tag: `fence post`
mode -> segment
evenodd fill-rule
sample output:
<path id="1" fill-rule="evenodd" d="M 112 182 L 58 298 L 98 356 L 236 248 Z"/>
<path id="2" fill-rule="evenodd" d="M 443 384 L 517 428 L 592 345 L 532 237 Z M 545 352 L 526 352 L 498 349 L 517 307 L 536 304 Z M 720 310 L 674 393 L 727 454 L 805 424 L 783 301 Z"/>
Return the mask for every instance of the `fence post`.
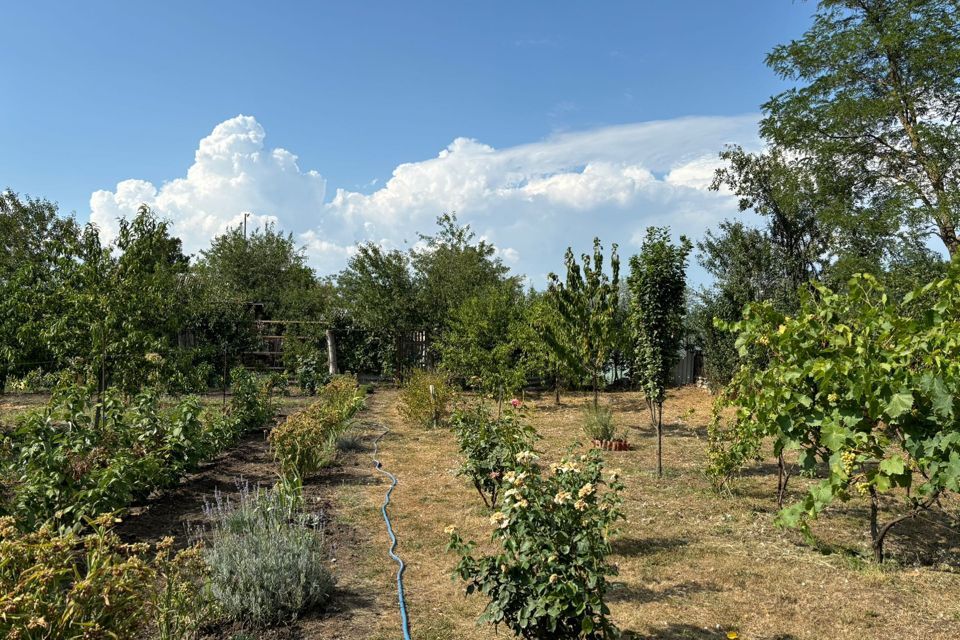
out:
<path id="1" fill-rule="evenodd" d="M 326 329 L 326 336 L 328 352 L 328 366 L 330 375 L 334 375 L 338 374 L 336 346 L 336 340 L 332 329 Z"/>

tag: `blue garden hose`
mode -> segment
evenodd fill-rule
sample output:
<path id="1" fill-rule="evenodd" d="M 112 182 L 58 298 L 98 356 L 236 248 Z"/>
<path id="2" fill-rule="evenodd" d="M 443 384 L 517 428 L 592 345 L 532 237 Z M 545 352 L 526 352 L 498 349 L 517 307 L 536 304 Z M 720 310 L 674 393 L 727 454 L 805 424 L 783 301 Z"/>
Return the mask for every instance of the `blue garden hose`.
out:
<path id="1" fill-rule="evenodd" d="M 403 636 L 404 640 L 411 640 L 404 593 L 403 578 L 405 567 L 403 560 L 395 553 L 397 541 L 387 510 L 393 489 L 397 486 L 398 480 L 394 475 L 382 468 L 382 464 L 377 458 L 378 446 L 379 442 L 390 430 L 386 429 L 375 439 L 373 457 L 376 469 L 391 479 L 391 485 L 386 494 L 381 510 L 391 541 L 391 545 L 388 552 L 391 558 L 398 564 L 397 579 L 398 598 Z"/>

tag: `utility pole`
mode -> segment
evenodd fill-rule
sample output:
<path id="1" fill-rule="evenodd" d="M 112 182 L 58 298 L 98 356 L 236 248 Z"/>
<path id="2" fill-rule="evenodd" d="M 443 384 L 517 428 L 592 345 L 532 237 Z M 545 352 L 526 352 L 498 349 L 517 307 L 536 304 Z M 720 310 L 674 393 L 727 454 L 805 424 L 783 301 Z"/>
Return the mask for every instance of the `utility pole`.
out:
<path id="1" fill-rule="evenodd" d="M 244 239 L 246 243 L 247 237 L 247 219 L 250 215 L 250 212 L 244 212 L 243 215 L 244 216 L 243 221 L 243 229 Z"/>

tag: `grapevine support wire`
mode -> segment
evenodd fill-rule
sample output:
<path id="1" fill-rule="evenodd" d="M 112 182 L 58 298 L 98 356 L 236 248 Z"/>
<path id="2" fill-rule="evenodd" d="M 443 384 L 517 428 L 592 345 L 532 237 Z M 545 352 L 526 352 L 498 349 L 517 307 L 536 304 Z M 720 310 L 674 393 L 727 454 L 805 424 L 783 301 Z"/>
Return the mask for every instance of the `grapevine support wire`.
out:
<path id="1" fill-rule="evenodd" d="M 403 576 L 405 568 L 404 562 L 395 552 L 397 545 L 397 541 L 387 509 L 393 489 L 397 486 L 398 480 L 393 474 L 383 469 L 382 464 L 377 458 L 379 441 L 390 431 L 384 427 L 384 431 L 374 440 L 373 461 L 376 469 L 390 478 L 391 484 L 386 494 L 381 510 L 391 542 L 388 552 L 391 558 L 398 564 L 397 579 L 398 598 L 401 617 L 401 623 L 404 640 L 411 640 L 404 593 Z"/>

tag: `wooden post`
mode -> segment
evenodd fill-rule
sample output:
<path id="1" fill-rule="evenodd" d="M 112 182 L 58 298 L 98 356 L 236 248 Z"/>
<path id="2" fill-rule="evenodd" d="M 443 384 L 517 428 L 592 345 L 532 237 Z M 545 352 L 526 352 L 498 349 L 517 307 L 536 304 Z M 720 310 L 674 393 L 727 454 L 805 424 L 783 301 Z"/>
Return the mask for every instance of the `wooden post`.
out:
<path id="1" fill-rule="evenodd" d="M 333 331 L 330 329 L 326 329 L 326 334 L 328 353 L 328 362 L 330 375 L 334 375 L 338 374 L 336 347 L 336 340 Z"/>
<path id="2" fill-rule="evenodd" d="M 224 347 L 223 356 L 223 373 L 222 378 L 223 386 L 222 397 L 223 407 L 226 407 L 227 401 L 228 375 L 228 360 L 226 347 Z"/>
<path id="3" fill-rule="evenodd" d="M 429 390 L 431 402 L 433 427 L 436 428 L 438 424 L 438 418 L 437 411 L 435 389 L 435 385 L 429 385 Z"/>

